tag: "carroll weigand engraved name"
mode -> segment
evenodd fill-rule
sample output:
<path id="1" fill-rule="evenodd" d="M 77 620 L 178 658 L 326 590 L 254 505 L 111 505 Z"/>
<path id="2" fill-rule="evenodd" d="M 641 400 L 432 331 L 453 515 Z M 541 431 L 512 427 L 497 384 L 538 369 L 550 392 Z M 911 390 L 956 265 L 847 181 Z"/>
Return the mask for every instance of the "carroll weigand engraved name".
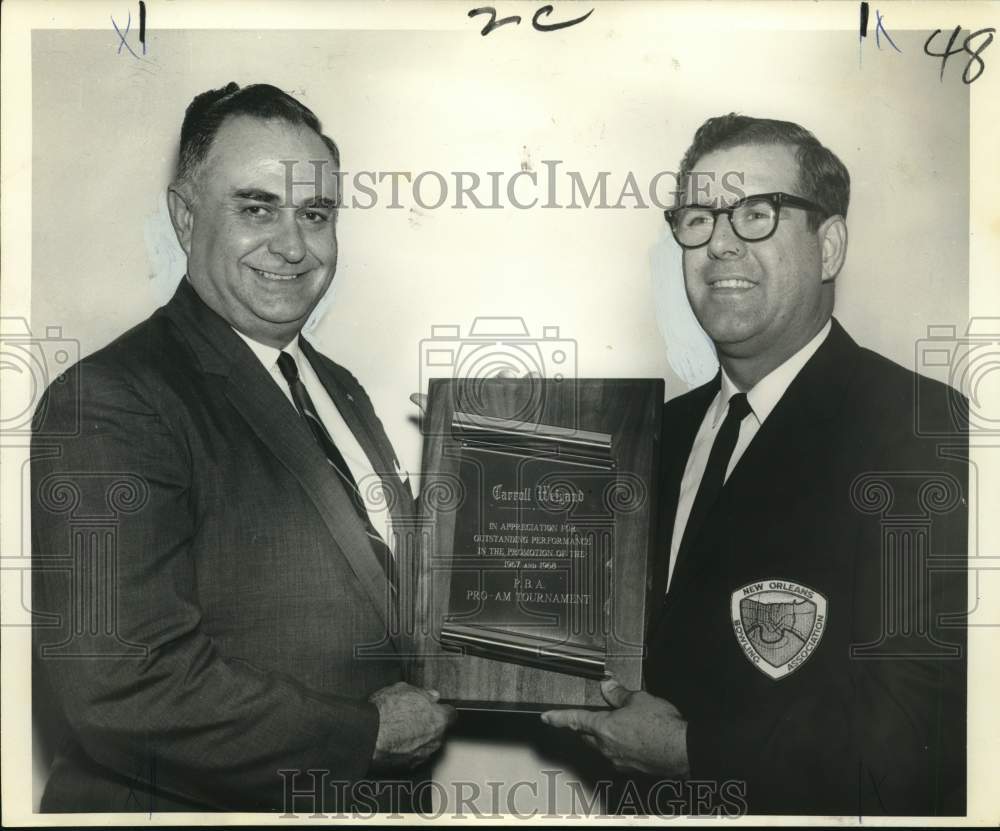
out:
<path id="1" fill-rule="evenodd" d="M 505 490 L 502 484 L 498 484 L 493 487 L 491 492 L 494 500 L 502 502 L 529 502 L 533 501 L 563 504 L 583 503 L 584 493 L 578 489 L 570 489 L 564 486 L 554 487 L 546 485 L 537 485 L 533 488 L 529 487 L 512 490 Z"/>

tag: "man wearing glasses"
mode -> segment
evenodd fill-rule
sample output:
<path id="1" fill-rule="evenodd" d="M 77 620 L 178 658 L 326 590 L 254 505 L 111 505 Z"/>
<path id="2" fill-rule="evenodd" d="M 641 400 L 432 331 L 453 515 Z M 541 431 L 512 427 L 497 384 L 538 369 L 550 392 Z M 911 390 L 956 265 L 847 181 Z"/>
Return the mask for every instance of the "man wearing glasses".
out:
<path id="1" fill-rule="evenodd" d="M 663 814 L 676 789 L 663 787 L 664 780 L 688 779 L 703 786 L 686 812 L 701 813 L 739 794 L 750 813 L 939 815 L 965 813 L 965 639 L 967 524 L 967 431 L 963 397 L 942 384 L 923 378 L 858 345 L 833 317 L 835 281 L 847 255 L 850 176 L 838 157 L 797 124 L 732 115 L 709 119 L 698 131 L 680 166 L 681 202 L 665 214 L 682 252 L 686 293 L 702 327 L 715 343 L 721 369 L 712 382 L 668 403 L 664 412 L 659 562 L 647 645 L 644 691 L 628 691 L 610 679 L 603 684 L 611 710 L 545 713 L 547 723 L 577 730 L 620 769 L 629 772 L 642 811 Z M 918 434 L 915 424 L 951 424 L 952 438 L 945 444 Z M 744 193 L 734 199 L 732 184 L 738 180 Z"/>

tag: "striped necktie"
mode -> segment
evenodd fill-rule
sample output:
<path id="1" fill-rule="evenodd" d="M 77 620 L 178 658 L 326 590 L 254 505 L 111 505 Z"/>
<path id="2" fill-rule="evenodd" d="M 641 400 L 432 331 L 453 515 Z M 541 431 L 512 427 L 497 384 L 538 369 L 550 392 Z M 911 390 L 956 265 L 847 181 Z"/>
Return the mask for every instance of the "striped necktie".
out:
<path id="1" fill-rule="evenodd" d="M 283 350 L 278 357 L 278 366 L 289 387 L 295 405 L 329 462 L 345 486 L 356 512 L 364 527 L 373 550 L 388 578 L 394 597 L 397 591 L 397 579 L 394 558 L 389 548 L 373 526 L 356 482 L 345 459 L 337 447 L 317 414 L 309 393 L 301 380 L 294 358 Z"/>

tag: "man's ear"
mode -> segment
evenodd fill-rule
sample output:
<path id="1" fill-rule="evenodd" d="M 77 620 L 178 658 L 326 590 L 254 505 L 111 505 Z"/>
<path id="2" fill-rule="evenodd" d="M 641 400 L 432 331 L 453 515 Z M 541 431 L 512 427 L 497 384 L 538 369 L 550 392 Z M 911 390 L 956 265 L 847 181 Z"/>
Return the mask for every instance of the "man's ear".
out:
<path id="1" fill-rule="evenodd" d="M 832 281 L 839 273 L 845 261 L 848 242 L 848 233 L 846 222 L 842 216 L 835 215 L 828 218 L 823 222 L 818 230 L 821 239 L 822 273 L 822 282 Z"/>
<path id="2" fill-rule="evenodd" d="M 193 196 L 189 188 L 182 185 L 171 185 L 168 189 L 167 196 L 168 208 L 172 224 L 180 244 L 186 255 L 190 256 L 193 224 L 194 219 L 192 208 Z"/>

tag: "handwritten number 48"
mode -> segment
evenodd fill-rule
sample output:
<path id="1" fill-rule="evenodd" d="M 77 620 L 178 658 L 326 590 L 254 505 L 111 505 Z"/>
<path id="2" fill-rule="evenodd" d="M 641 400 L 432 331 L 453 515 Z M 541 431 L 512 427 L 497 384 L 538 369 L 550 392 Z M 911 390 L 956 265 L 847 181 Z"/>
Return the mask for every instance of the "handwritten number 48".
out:
<path id="1" fill-rule="evenodd" d="M 980 54 L 990 45 L 994 37 L 995 28 L 987 28 L 981 29 L 967 36 L 960 47 L 953 48 L 956 40 L 961 30 L 961 26 L 956 26 L 952 32 L 944 51 L 940 52 L 932 51 L 931 44 L 943 31 L 939 29 L 934 31 L 928 38 L 924 45 L 924 53 L 930 56 L 941 58 L 940 78 L 942 81 L 948 59 L 953 55 L 964 52 L 971 56 L 962 74 L 962 79 L 965 84 L 970 84 L 978 78 L 985 69 L 985 64 Z M 971 47 L 972 41 L 984 34 L 985 38 L 973 51 Z M 969 74 L 974 62 L 977 62 L 975 74 Z"/>

